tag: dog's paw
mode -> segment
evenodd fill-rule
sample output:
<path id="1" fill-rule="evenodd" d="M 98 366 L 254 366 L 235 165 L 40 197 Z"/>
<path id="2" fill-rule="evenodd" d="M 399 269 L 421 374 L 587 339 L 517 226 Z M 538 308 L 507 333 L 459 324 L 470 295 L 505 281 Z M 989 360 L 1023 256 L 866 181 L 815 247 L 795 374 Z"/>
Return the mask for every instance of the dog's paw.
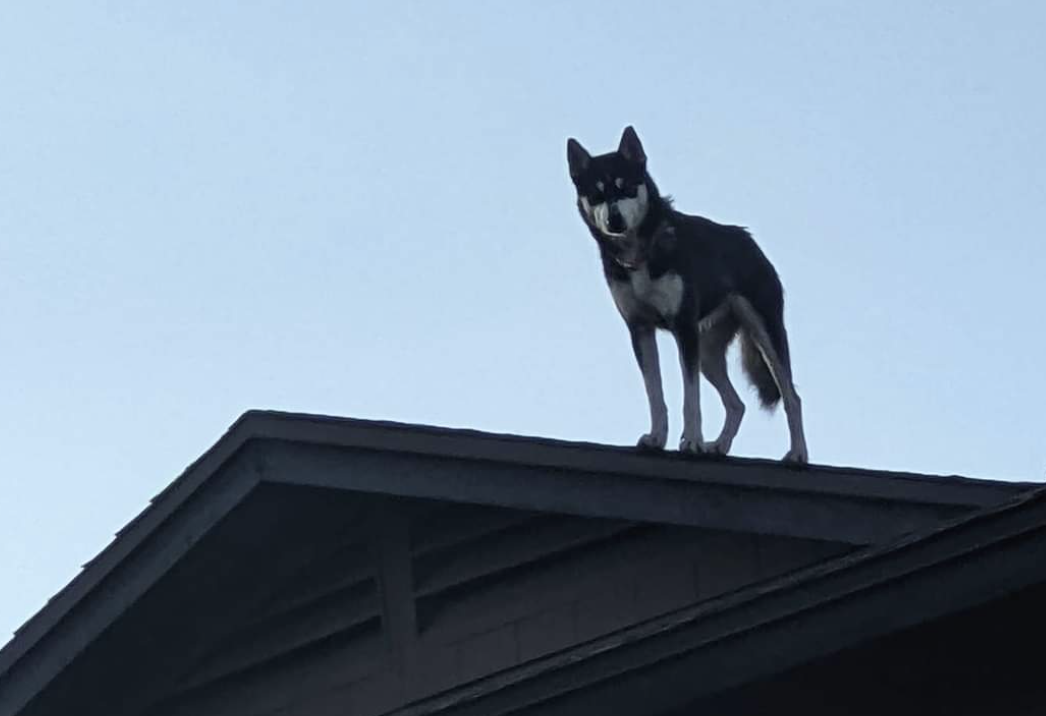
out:
<path id="1" fill-rule="evenodd" d="M 708 444 L 702 441 L 689 438 L 684 436 L 680 439 L 679 450 L 682 453 L 694 455 L 700 455 L 708 453 Z"/>
<path id="2" fill-rule="evenodd" d="M 783 462 L 795 465 L 806 465 L 809 461 L 808 453 L 805 446 L 794 447 L 789 450 L 782 459 Z"/>
<path id="3" fill-rule="evenodd" d="M 665 431 L 658 431 L 647 433 L 641 436 L 636 444 L 638 448 L 646 450 L 664 450 L 667 440 L 667 430 Z"/>
<path id="4" fill-rule="evenodd" d="M 726 456 L 729 452 L 731 445 L 730 441 L 719 440 L 711 442 L 703 443 L 703 450 L 706 454 L 718 456 Z"/>

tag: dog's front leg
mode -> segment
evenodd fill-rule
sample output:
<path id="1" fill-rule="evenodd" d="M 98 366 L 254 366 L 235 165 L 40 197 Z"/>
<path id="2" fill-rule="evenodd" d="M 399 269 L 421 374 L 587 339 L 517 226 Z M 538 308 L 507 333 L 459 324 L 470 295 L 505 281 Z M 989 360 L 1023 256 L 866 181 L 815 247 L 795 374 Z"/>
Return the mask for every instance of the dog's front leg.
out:
<path id="1" fill-rule="evenodd" d="M 700 395 L 699 329 L 696 322 L 682 320 L 673 332 L 678 346 L 684 393 L 683 404 L 683 427 L 680 443 L 680 452 L 701 453 L 707 451 L 703 440 Z"/>
<path id="2" fill-rule="evenodd" d="M 660 371 L 658 350 L 654 328 L 629 325 L 633 350 L 642 374 L 648 400 L 651 426 L 649 432 L 641 436 L 638 442 L 638 447 L 659 450 L 664 448 L 667 440 L 668 424 L 667 408 L 664 399 Z"/>

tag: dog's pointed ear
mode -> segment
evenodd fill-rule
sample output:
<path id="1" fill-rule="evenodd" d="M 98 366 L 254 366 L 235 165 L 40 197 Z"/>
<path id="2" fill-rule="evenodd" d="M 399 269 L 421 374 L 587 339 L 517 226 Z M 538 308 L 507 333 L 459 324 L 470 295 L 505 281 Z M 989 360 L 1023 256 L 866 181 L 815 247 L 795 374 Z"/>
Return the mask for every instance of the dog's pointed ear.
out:
<path id="1" fill-rule="evenodd" d="M 626 160 L 636 164 L 645 166 L 647 159 L 646 155 L 639 138 L 633 127 L 629 125 L 624 130 L 619 144 L 618 153 L 622 155 Z"/>
<path id="2" fill-rule="evenodd" d="M 575 139 L 572 137 L 567 140 L 567 155 L 570 174 L 573 179 L 576 179 L 584 173 L 587 169 L 591 160 L 591 156 L 587 150 Z"/>

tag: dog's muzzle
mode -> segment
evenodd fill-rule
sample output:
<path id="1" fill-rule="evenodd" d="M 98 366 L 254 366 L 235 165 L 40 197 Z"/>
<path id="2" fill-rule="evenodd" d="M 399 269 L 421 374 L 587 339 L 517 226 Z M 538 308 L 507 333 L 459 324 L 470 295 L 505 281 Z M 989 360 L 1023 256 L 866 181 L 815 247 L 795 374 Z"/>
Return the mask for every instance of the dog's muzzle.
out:
<path id="1" fill-rule="evenodd" d="M 628 228 L 617 204 L 612 204 L 608 207 L 607 230 L 612 233 L 617 234 L 624 233 Z"/>

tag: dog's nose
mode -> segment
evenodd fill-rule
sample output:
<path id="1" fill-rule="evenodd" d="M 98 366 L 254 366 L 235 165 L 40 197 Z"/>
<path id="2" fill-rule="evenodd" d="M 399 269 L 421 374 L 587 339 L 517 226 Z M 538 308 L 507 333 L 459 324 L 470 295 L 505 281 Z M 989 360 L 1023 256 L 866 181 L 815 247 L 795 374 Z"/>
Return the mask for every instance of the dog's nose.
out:
<path id="1" fill-rule="evenodd" d="M 625 228 L 623 218 L 616 205 L 611 205 L 609 209 L 608 218 L 608 228 L 615 233 L 621 233 Z"/>

